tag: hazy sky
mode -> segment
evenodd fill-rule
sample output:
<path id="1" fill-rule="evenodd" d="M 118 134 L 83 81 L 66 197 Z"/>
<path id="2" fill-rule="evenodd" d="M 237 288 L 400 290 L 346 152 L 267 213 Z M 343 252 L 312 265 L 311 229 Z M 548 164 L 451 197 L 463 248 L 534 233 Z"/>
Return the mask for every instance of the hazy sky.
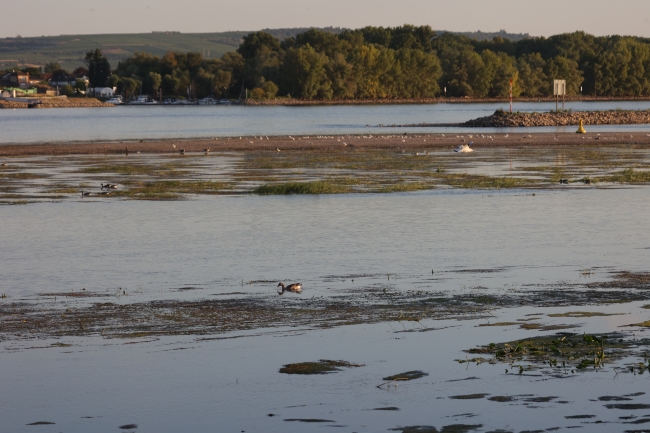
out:
<path id="1" fill-rule="evenodd" d="M 72 34 L 123 33 L 147 33 L 152 31 L 215 32 L 234 30 L 256 30 L 264 28 L 321 27 L 329 26 L 355 28 L 366 26 L 394 26 L 406 23 L 453 31 L 498 31 L 505 28 L 508 32 L 547 36 L 553 34 L 582 30 L 595 35 L 623 34 L 650 37 L 650 0 L 401 0 L 205 0 L 56 0 L 21 0 L 15 14 L 9 11 L 0 28 L 0 37 Z"/>

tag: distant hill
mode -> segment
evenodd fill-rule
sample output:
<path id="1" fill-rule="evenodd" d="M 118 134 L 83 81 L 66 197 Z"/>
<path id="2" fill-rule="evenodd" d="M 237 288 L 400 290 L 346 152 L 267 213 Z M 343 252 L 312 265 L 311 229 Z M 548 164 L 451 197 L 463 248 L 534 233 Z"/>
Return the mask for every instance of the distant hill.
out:
<path id="1" fill-rule="evenodd" d="M 49 62 L 58 62 L 64 69 L 71 70 L 83 65 L 85 53 L 99 47 L 114 68 L 120 60 L 128 58 L 135 52 L 144 52 L 162 57 L 167 51 L 186 52 L 200 52 L 207 57 L 221 57 L 224 53 L 235 50 L 243 37 L 252 31 L 233 31 L 235 32 L 204 33 L 157 32 L 136 34 L 69 35 L 53 36 L 0 38 L 0 69 L 18 66 L 41 66 Z M 498 32 L 451 32 L 479 40 L 491 39 L 496 36 L 517 41 L 531 36 L 527 34 L 512 34 L 502 30 Z M 287 28 L 285 29 L 263 29 L 280 40 L 295 36 L 310 28 Z M 319 30 L 335 33 L 339 33 L 344 29 L 336 27 L 327 27 Z M 446 32 L 438 30 L 439 34 Z"/>

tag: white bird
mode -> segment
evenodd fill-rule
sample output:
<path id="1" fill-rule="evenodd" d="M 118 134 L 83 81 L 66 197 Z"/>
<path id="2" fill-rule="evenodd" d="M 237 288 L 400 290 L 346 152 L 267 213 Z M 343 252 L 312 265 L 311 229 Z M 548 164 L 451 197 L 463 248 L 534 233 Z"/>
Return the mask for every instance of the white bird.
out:
<path id="1" fill-rule="evenodd" d="M 475 151 L 469 146 L 474 143 L 470 142 L 469 144 L 463 144 L 456 147 L 456 149 L 454 149 L 454 152 L 461 153 L 469 153 Z"/>

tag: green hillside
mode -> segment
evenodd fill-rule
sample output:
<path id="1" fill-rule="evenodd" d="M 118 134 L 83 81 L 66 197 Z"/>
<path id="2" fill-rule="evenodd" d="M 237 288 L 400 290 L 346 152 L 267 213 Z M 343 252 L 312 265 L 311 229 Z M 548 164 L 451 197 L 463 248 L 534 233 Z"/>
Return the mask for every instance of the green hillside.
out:
<path id="1" fill-rule="evenodd" d="M 65 69 L 70 71 L 83 64 L 85 53 L 99 47 L 114 69 L 118 62 L 131 56 L 135 51 L 161 56 L 169 51 L 180 52 L 200 52 L 206 57 L 221 57 L 224 53 L 236 50 L 242 38 L 250 31 L 236 31 L 238 32 L 203 33 L 158 32 L 154 33 L 44 36 L 32 37 L 0 38 L 0 70 L 16 66 L 42 66 L 49 62 L 57 62 Z M 474 32 L 457 33 L 479 40 L 490 39 L 496 35 L 505 39 L 518 40 L 530 36 L 526 34 L 510 34 L 502 30 L 496 33 Z M 305 32 L 309 28 L 287 28 L 285 29 L 263 29 L 280 40 Z M 343 29 L 335 27 L 319 29 L 331 33 L 338 33 Z M 438 31 L 439 35 L 445 31 Z"/>
<path id="2" fill-rule="evenodd" d="M 41 66 L 49 62 L 58 62 L 64 69 L 71 70 L 83 65 L 83 60 L 85 53 L 99 47 L 114 68 L 118 62 L 131 56 L 135 52 L 144 52 L 162 57 L 167 51 L 184 52 L 191 51 L 203 53 L 205 57 L 221 57 L 224 53 L 236 50 L 241 38 L 249 32 L 228 32 L 226 33 L 204 33 L 200 34 L 166 33 L 132 34 L 76 35 L 68 35 L 40 37 L 6 38 L 0 40 L 0 69 L 6 68 L 18 65 L 31 66 Z"/>

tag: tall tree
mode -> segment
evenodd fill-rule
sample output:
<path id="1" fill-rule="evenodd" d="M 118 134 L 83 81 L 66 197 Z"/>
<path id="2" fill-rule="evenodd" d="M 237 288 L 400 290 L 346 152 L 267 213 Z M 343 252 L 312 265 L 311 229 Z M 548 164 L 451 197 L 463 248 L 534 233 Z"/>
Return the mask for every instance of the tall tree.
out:
<path id="1" fill-rule="evenodd" d="M 110 64 L 99 49 L 94 49 L 96 50 L 87 52 L 85 58 L 85 62 L 88 67 L 88 76 L 91 87 L 99 87 L 105 85 L 107 79 L 111 74 Z"/>

